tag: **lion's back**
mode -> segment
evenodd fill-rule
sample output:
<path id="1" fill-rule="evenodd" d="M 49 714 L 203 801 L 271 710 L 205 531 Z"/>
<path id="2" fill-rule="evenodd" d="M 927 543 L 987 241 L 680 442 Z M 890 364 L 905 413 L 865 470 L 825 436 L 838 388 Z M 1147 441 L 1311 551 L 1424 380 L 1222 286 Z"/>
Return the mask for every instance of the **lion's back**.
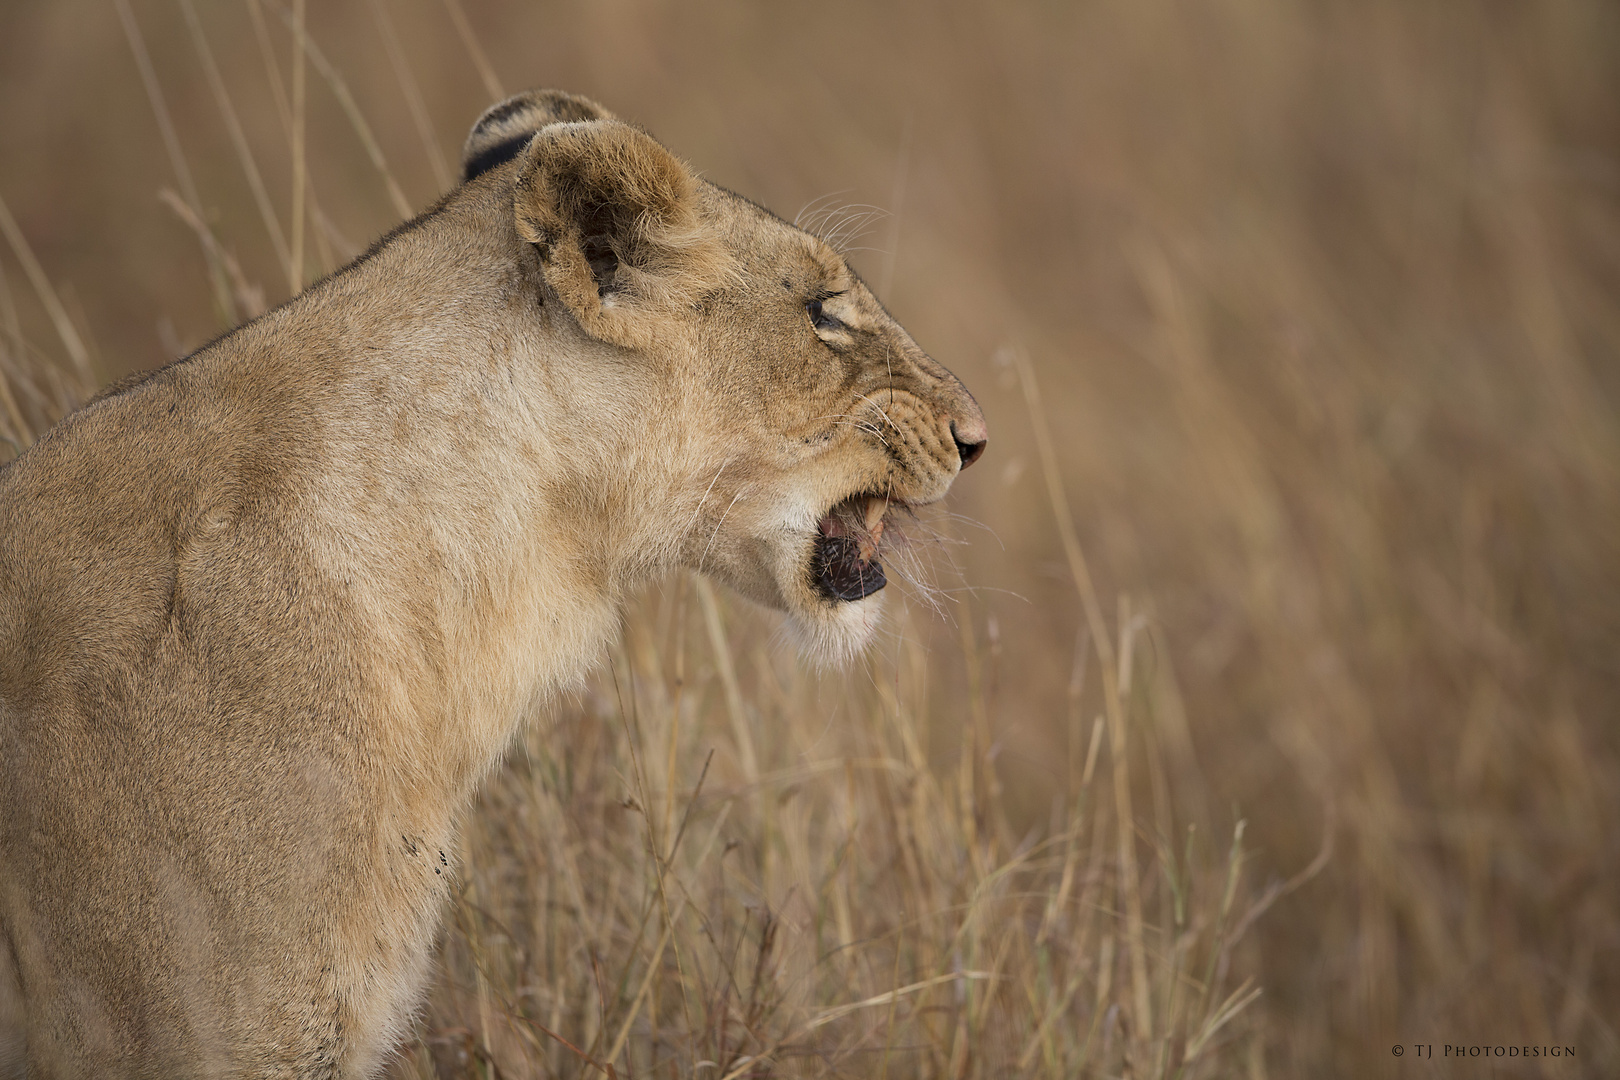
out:
<path id="1" fill-rule="evenodd" d="M 0 865 L 0 953 L 12 941 L 17 971 L 0 973 L 28 997 L 37 1033 L 67 1016 L 101 1025 L 117 1045 L 142 1047 L 151 1060 L 194 1061 L 208 1053 L 195 1039 L 241 1045 L 247 1023 L 310 1030 L 309 1022 L 240 1015 L 223 1000 L 196 1000 L 194 986 L 232 986 L 248 972 L 261 979 L 286 941 L 310 934 L 296 911 L 266 901 L 308 894 L 299 845 L 322 844 L 314 822 L 352 829 L 351 794 L 331 786 L 332 699 L 319 665 L 300 655 L 317 587 L 287 540 L 285 505 L 254 466 L 270 452 L 239 406 L 228 416 L 208 398 L 162 374 L 72 415 L 0 474 Z M 0 986 L 0 1076 L 4 1068 L 6 987 Z M 99 1070 L 74 1056 L 65 1074 Z"/>

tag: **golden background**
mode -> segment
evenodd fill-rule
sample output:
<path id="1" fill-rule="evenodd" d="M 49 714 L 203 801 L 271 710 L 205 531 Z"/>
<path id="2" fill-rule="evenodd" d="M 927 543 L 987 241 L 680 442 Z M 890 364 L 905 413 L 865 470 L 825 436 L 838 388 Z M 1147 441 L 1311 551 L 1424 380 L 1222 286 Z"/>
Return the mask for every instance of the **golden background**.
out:
<path id="1" fill-rule="evenodd" d="M 310 2 L 303 281 L 335 268 L 447 187 L 467 128 L 496 93 L 549 85 L 585 94 L 649 130 L 709 178 L 787 217 L 817 208 L 892 313 L 978 396 L 992 433 L 984 461 L 955 485 L 934 570 L 943 616 L 914 601 L 897 635 L 929 658 L 921 754 L 951 775 L 969 728 L 1008 846 L 1063 832 L 1076 771 L 1108 692 L 1054 508 L 1066 503 L 1115 656 L 1137 665 L 1126 703 L 1142 756 L 1130 775 L 1152 951 L 1172 952 L 1174 861 L 1187 843 L 1221 865 L 1236 821 L 1245 820 L 1242 895 L 1270 899 L 1226 958 L 1263 988 L 1216 1075 L 1485 1075 L 1437 1057 L 1443 1043 L 1572 1045 L 1576 1058 L 1512 1063 L 1513 1075 L 1611 1076 L 1620 1071 L 1620 38 L 1620 8 L 1573 0 L 1525 4 L 1229 2 L 679 3 Z M 20 235 L 0 246 L 0 357 L 14 374 L 7 435 L 20 444 L 52 419 L 76 378 L 89 385 L 169 361 L 289 293 L 293 9 L 263 2 L 8 0 L 0 12 L 0 193 Z M 919 1074 L 1069 1075 L 1065 1061 L 1013 1053 L 916 1060 Z M 1080 958 L 1086 985 L 1060 1026 L 1107 1014 L 1101 960 Z M 835 706 L 837 678 L 789 685 L 830 725 L 859 719 Z M 741 675 L 754 722 L 769 723 L 749 681 L 790 663 L 775 649 Z M 1029 372 L 1055 451 L 1044 464 L 1023 373 Z M 1126 1064 L 1132 1075 L 1176 1075 L 1176 1050 Z M 768 635 L 774 620 L 730 601 L 727 618 Z M 1434 1043 L 1436 1062 L 1393 1058 L 1392 1043 Z M 130 28 L 137 28 L 155 84 L 143 80 Z M 877 1075 L 875 1061 L 858 1058 L 839 1075 Z"/>

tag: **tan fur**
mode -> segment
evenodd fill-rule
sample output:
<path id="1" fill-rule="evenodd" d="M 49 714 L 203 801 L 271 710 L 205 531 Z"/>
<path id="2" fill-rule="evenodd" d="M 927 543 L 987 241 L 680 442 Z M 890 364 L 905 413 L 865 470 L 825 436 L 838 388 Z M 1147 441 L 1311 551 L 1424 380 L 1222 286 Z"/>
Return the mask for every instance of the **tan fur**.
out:
<path id="1" fill-rule="evenodd" d="M 678 566 L 700 570 L 785 613 L 812 653 L 832 660 L 857 651 L 872 633 L 883 594 L 842 602 L 817 589 L 812 568 L 818 524 L 839 501 L 867 492 L 914 505 L 938 499 L 984 440 L 983 418 L 962 386 L 915 345 L 827 245 L 694 175 L 655 141 L 582 99 L 543 91 L 493 108 L 468 139 L 467 163 L 512 151 L 345 270 L 187 359 L 97 398 L 0 473 L 0 1076 L 373 1076 L 402 1036 L 424 985 L 452 867 L 456 821 L 535 703 L 583 676 L 613 632 L 626 591 Z M 805 304 L 820 296 L 831 323 L 814 328 Z"/>

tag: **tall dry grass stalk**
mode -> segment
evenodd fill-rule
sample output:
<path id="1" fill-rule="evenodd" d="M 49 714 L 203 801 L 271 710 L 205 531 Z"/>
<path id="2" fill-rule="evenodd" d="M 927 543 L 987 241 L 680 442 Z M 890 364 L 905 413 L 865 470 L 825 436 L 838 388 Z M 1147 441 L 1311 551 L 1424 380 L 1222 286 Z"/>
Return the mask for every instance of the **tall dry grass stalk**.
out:
<path id="1" fill-rule="evenodd" d="M 463 128 L 502 87 L 560 84 L 644 123 L 715 178 L 838 237 L 909 328 L 979 394 L 994 444 L 930 528 L 971 538 L 897 616 L 886 644 L 846 676 L 810 676 L 771 642 L 771 618 L 683 577 L 640 597 L 587 693 L 536 718 L 466 824 L 466 872 L 444 943 L 441 979 L 395 1075 L 1478 1076 L 1480 1063 L 1441 1055 L 1446 1044 L 1568 1046 L 1576 1054 L 1489 1067 L 1553 1078 L 1620 1074 L 1620 673 L 1620 15 L 1595 0 L 1503 7 L 1135 3 L 821 7 L 838 47 L 788 9 L 628 4 L 549 8 L 493 4 L 247 0 L 241 8 L 119 0 L 110 24 L 97 0 L 33 0 L 0 41 L 0 436 L 0 459 L 33 440 L 99 380 L 173 357 L 342 262 L 441 186 Z M 1391 1055 L 1395 1043 L 1434 1045 L 1434 1061 Z"/>
<path id="2" fill-rule="evenodd" d="M 945 769 L 929 761 L 925 748 L 935 664 L 973 668 L 977 709 L 995 709 L 997 647 L 975 644 L 965 613 L 963 651 L 940 656 L 920 645 L 903 610 L 890 643 L 849 677 L 814 678 L 767 640 L 768 619 L 704 597 L 705 583 L 681 577 L 649 597 L 627 616 L 624 639 L 587 696 L 530 730 L 471 821 L 465 875 L 433 1005 L 405 1075 L 630 1076 L 1212 1076 L 1237 1072 L 1255 1036 L 1244 1012 L 1261 990 L 1232 976 L 1232 950 L 1251 923 L 1241 826 L 1224 840 L 1166 818 L 1149 823 L 1120 818 L 1111 785 L 1132 770 L 1163 769 L 1145 732 L 1116 743 L 1100 717 L 1084 731 L 1067 793 L 1053 804 L 1052 827 L 1016 832 L 1008 819 L 984 731 L 968 726 Z M 1118 639 L 1121 726 L 1158 727 L 1164 686 L 1129 669 L 1148 631 L 1134 621 Z M 1157 862 L 1122 872 L 1120 844 L 1135 852 L 1137 830 L 1157 838 Z M 744 711 L 742 738 L 729 713 Z"/>

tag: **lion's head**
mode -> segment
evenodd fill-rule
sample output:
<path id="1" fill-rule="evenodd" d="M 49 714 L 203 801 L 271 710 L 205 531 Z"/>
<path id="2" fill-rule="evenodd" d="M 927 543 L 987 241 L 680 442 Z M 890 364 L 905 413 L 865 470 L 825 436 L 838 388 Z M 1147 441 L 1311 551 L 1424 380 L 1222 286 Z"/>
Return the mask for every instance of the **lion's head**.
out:
<path id="1" fill-rule="evenodd" d="M 758 602 L 787 612 L 803 645 L 822 658 L 848 657 L 875 630 L 885 575 L 880 557 L 897 518 L 943 497 L 957 473 L 980 457 L 988 437 L 984 417 L 961 382 L 921 350 L 829 243 L 700 178 L 651 137 L 583 98 L 552 91 L 533 91 L 495 105 L 476 124 L 464 150 L 466 180 L 509 191 L 517 233 L 535 249 L 546 289 L 587 336 L 607 349 L 611 362 L 650 366 L 667 390 L 672 414 L 655 419 L 659 444 L 642 448 L 649 468 L 668 472 L 673 515 L 686 521 L 667 536 L 667 560 L 713 576 Z"/>

